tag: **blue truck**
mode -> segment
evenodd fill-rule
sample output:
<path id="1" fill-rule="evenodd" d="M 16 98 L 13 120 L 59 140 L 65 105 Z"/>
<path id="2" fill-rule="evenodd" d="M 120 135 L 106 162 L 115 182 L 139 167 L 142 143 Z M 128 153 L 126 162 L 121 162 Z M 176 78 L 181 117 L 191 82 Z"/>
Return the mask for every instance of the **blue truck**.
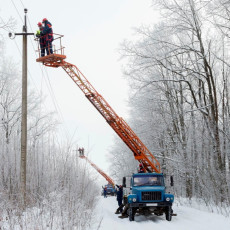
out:
<path id="1" fill-rule="evenodd" d="M 130 182 L 129 193 L 125 202 L 125 209 L 130 221 L 134 221 L 135 214 L 144 215 L 148 215 L 152 213 L 158 216 L 165 214 L 166 220 L 171 222 L 172 216 L 177 215 L 173 213 L 172 206 L 174 199 L 174 194 L 166 193 L 165 188 L 164 177 L 162 173 L 136 173 L 131 176 Z M 126 177 L 123 177 L 123 187 L 126 187 Z M 173 176 L 170 177 L 171 182 L 171 186 L 173 186 Z"/>
<path id="2" fill-rule="evenodd" d="M 106 185 L 103 187 L 103 185 L 102 187 L 103 189 L 102 190 L 101 195 L 105 194 L 104 193 L 104 189 L 105 186 L 106 190 L 106 194 L 108 195 L 115 196 L 116 194 L 116 190 L 115 186 L 111 184 L 108 184 Z"/>
<path id="3" fill-rule="evenodd" d="M 165 188 L 163 175 L 161 172 L 160 163 L 148 149 L 124 120 L 116 114 L 116 113 L 104 98 L 96 90 L 87 79 L 75 65 L 65 61 L 66 57 L 63 52 L 64 48 L 61 44 L 62 35 L 59 35 L 55 40 L 59 39 L 61 54 L 56 53 L 42 57 L 39 57 L 36 61 L 41 63 L 46 66 L 57 68 L 61 66 L 74 82 L 82 91 L 86 97 L 104 118 L 110 126 L 117 134 L 132 152 L 134 157 L 142 166 L 143 172 L 148 172 L 150 173 L 134 174 L 131 179 L 131 194 L 128 195 L 126 204 L 130 220 L 133 221 L 136 213 L 153 213 L 157 215 L 163 215 L 164 212 L 167 220 L 170 221 L 173 215 L 172 205 L 174 197 L 171 193 L 166 193 Z M 109 179 L 103 171 L 97 168 L 95 164 L 91 163 L 99 172 L 113 184 L 113 181 Z M 158 181 L 158 185 L 153 183 L 154 179 Z M 39 39 L 37 39 L 37 40 L 39 44 Z"/>
<path id="4" fill-rule="evenodd" d="M 116 190 L 114 186 L 115 185 L 108 184 L 104 186 L 108 187 L 107 188 L 107 195 L 115 196 L 116 194 Z"/>

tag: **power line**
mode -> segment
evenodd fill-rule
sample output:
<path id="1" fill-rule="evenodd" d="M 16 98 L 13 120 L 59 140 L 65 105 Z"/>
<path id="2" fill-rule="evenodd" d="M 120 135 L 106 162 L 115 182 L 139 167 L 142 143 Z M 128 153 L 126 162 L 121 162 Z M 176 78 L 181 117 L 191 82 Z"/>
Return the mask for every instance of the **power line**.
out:
<path id="1" fill-rule="evenodd" d="M 34 84 L 36 89 L 37 89 L 37 90 L 39 94 L 39 91 L 35 82 L 32 77 L 31 73 L 30 72 L 28 68 L 29 75 L 32 80 Z M 21 55 L 22 55 L 21 51 L 16 41 L 14 40 L 16 46 L 18 51 L 20 54 Z M 59 137 L 55 134 L 57 133 L 54 133 L 56 137 L 57 141 L 59 144 L 60 145 L 58 138 Z M 47 108 L 45 104 L 44 103 L 45 108 Z"/>
<path id="2" fill-rule="evenodd" d="M 13 4 L 15 9 L 16 9 L 17 13 L 19 16 L 22 22 L 23 22 L 23 20 L 15 4 L 13 0 L 11 0 L 12 4 Z"/>
<path id="3" fill-rule="evenodd" d="M 7 31 L 8 32 L 10 32 L 10 28 L 7 24 L 7 22 L 6 24 L 0 15 L 0 18 L 3 24 L 3 27 L 0 28 L 3 29 Z M 9 29 L 6 29 L 7 28 Z"/>
<path id="4" fill-rule="evenodd" d="M 32 76 L 32 73 L 31 75 L 29 68 L 28 70 L 29 76 L 35 86 L 36 89 L 39 93 L 39 91 L 35 82 Z M 19 53 L 21 54 L 19 55 L 22 55 L 21 51 L 15 39 L 14 40 L 15 44 Z"/>
<path id="5" fill-rule="evenodd" d="M 46 72 L 47 80 L 44 74 L 44 72 L 41 66 L 39 65 L 41 70 L 42 76 L 45 80 L 46 85 L 51 97 L 53 104 L 58 115 L 60 120 L 61 120 L 65 127 L 64 129 L 66 134 L 67 139 L 70 135 L 68 129 L 67 129 L 65 121 L 59 105 L 58 104 L 57 100 L 54 93 L 50 82 L 48 73 L 46 69 L 45 70 L 45 74 Z M 23 20 L 13 0 L 11 0 L 12 3 L 17 13 L 22 21 L 23 23 Z M 28 70 L 30 78 L 32 79 L 32 81 L 36 88 L 38 92 L 40 92 L 39 91 L 34 80 L 33 79 L 31 74 L 29 70 Z M 30 37 L 30 41 L 32 45 L 36 57 L 37 59 L 37 55 L 36 50 L 33 43 L 31 38 Z M 30 29 L 33 30 L 30 21 L 30 19 L 28 18 Z M 15 43 L 20 54 L 21 54 L 21 52 L 18 46 L 16 40 Z M 25 7 L 22 1 L 20 0 L 20 1 L 22 5 L 24 9 Z"/>
<path id="6" fill-rule="evenodd" d="M 43 67 L 43 68 L 39 65 L 42 72 L 42 76 L 43 76 L 51 97 L 54 105 L 55 107 L 56 112 L 58 113 L 61 119 L 59 119 L 63 122 L 64 126 L 66 126 L 63 114 L 58 103 L 56 98 L 51 84 L 49 79 L 50 79 L 47 69 Z M 36 58 L 37 58 L 37 53 L 31 38 L 30 39 L 30 40 L 34 50 Z M 70 134 L 67 127 L 65 127 L 65 132 L 67 133 L 67 137 L 70 137 Z M 29 24 L 31 30 L 33 30 L 30 22 L 30 18 L 28 16 L 28 20 Z M 44 72 L 43 70 L 44 68 L 47 78 L 44 77 Z M 24 5 L 21 0 L 20 0 L 23 6 L 24 6 Z M 48 81 L 48 85 L 47 83 Z"/>
<path id="7" fill-rule="evenodd" d="M 23 8 L 25 8 L 25 7 L 22 1 L 20 0 L 21 3 Z"/>

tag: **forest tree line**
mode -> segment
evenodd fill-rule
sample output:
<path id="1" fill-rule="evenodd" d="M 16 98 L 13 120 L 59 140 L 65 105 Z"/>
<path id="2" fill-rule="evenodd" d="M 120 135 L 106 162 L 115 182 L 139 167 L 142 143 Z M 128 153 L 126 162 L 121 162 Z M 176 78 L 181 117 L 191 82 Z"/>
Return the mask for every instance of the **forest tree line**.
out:
<path id="1" fill-rule="evenodd" d="M 18 227 L 22 229 L 32 228 L 35 229 L 84 229 L 89 228 L 95 220 L 93 214 L 97 201 L 97 196 L 100 192 L 99 187 L 84 164 L 80 164 L 76 148 L 76 144 L 68 139 L 64 140 L 57 135 L 60 124 L 57 120 L 57 115 L 45 106 L 44 95 L 35 92 L 34 87 L 29 84 L 28 101 L 28 127 L 27 160 L 27 175 L 26 208 L 23 215 L 23 210 L 21 205 L 20 178 L 21 144 L 21 67 L 16 64 L 14 60 L 6 55 L 5 34 L 14 29 L 15 23 L 13 19 L 0 21 L 0 160 L 0 228 L 14 229 Z"/>
<path id="2" fill-rule="evenodd" d="M 131 108 L 129 124 L 161 163 L 162 172 L 166 175 L 173 175 L 175 180 L 174 194 L 178 197 L 201 198 L 208 204 L 213 204 L 222 206 L 230 204 L 230 177 L 229 173 L 230 147 L 230 82 L 229 78 L 230 70 L 229 48 L 230 36 L 230 2 L 222 0 L 207 1 L 199 0 L 158 0 L 153 2 L 153 8 L 160 13 L 159 22 L 153 26 L 144 26 L 136 29 L 139 39 L 135 41 L 125 41 L 121 47 L 121 55 L 128 63 L 125 68 L 124 74 L 130 85 L 130 97 L 129 104 Z M 115 140 L 116 143 L 110 153 L 110 159 L 114 162 L 111 166 L 113 175 L 121 179 L 123 173 L 121 169 L 124 168 L 125 174 L 137 171 L 137 165 L 131 152 L 119 140 Z"/>

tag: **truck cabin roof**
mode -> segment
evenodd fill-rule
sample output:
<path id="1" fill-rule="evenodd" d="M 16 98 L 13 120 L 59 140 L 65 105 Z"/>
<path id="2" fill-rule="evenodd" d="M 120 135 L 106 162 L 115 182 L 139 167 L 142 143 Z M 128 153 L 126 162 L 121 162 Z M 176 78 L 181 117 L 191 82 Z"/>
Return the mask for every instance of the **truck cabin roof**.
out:
<path id="1" fill-rule="evenodd" d="M 161 173 L 136 173 L 132 175 L 135 176 L 141 176 L 145 177 L 150 176 L 163 176 L 163 174 Z"/>

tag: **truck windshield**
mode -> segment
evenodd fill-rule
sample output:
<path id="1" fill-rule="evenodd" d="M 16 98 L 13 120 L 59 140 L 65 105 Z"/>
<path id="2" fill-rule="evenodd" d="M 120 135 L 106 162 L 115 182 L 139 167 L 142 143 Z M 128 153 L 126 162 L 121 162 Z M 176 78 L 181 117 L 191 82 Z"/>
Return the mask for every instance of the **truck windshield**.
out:
<path id="1" fill-rule="evenodd" d="M 138 176 L 140 177 L 136 176 L 138 177 L 134 177 L 134 182 L 133 186 L 163 186 L 163 177 L 155 176 Z"/>

